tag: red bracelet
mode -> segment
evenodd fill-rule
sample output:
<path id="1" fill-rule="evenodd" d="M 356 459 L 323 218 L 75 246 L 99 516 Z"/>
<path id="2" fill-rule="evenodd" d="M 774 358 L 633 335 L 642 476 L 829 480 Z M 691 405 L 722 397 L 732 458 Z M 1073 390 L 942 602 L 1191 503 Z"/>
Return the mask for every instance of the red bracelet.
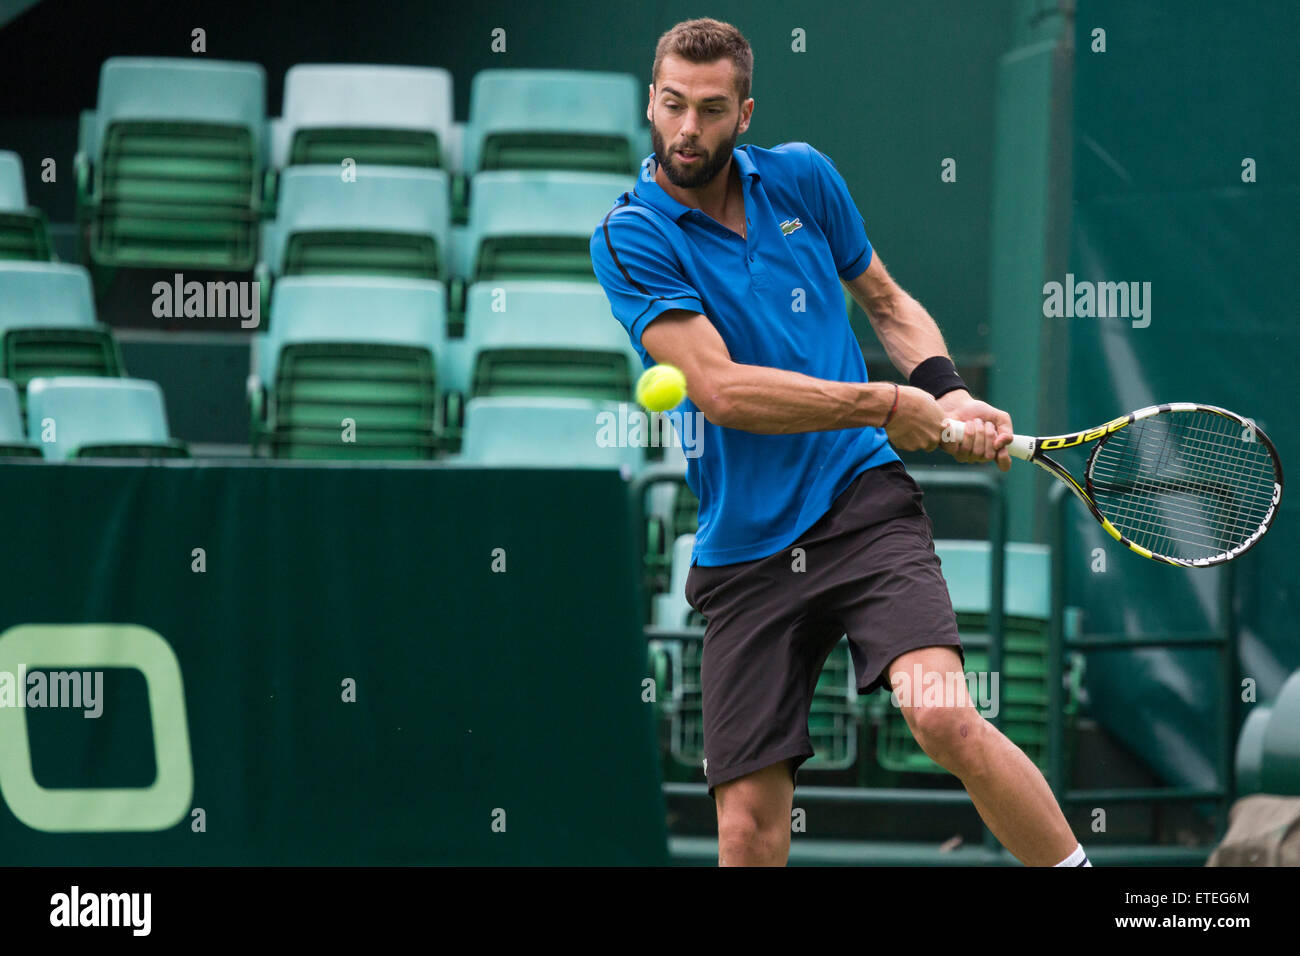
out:
<path id="1" fill-rule="evenodd" d="M 885 429 L 890 421 L 898 406 L 899 394 L 899 386 L 895 382 L 895 396 L 893 404 L 885 419 L 880 427 Z"/>

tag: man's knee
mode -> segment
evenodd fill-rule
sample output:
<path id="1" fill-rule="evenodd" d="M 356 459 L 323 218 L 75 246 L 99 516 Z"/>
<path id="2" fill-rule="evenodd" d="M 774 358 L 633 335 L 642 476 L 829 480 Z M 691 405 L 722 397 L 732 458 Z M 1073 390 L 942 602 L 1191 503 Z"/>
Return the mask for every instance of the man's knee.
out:
<path id="1" fill-rule="evenodd" d="M 889 672 L 895 698 L 915 739 L 926 754 L 946 769 L 960 776 L 983 771 L 991 735 L 998 732 L 975 709 L 957 651 L 952 646 L 936 645 L 905 652 L 890 663 Z"/>
<path id="2" fill-rule="evenodd" d="M 771 825 L 757 814 L 747 809 L 734 808 L 719 814 L 718 832 L 720 846 L 725 849 L 757 847 L 767 842 L 771 836 Z"/>
<path id="3" fill-rule="evenodd" d="M 789 831 L 793 789 L 793 783 L 788 760 L 715 787 L 720 847 L 725 851 L 756 850 L 762 854 L 782 847 Z"/>
<path id="4" fill-rule="evenodd" d="M 790 828 L 788 815 L 783 819 L 776 819 L 748 808 L 733 807 L 720 815 L 718 833 L 720 865 L 784 865 L 789 852 Z"/>
<path id="5" fill-rule="evenodd" d="M 937 763 L 957 775 L 980 772 L 983 766 L 988 734 L 995 730 L 973 707 L 933 706 L 917 706 L 904 709 L 904 715 L 911 731 L 921 749 Z"/>

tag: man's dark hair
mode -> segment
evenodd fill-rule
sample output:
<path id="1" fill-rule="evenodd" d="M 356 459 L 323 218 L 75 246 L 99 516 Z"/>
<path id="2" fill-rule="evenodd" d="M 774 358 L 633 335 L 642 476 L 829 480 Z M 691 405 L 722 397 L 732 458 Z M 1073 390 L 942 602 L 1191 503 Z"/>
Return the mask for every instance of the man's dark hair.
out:
<path id="1" fill-rule="evenodd" d="M 679 23 L 663 34 L 657 43 L 651 81 L 657 86 L 659 73 L 663 59 L 669 55 L 676 55 L 693 63 L 709 63 L 726 57 L 733 62 L 735 84 L 741 104 L 749 97 L 752 82 L 753 54 L 749 43 L 740 31 L 730 24 L 710 18 L 699 18 Z"/>

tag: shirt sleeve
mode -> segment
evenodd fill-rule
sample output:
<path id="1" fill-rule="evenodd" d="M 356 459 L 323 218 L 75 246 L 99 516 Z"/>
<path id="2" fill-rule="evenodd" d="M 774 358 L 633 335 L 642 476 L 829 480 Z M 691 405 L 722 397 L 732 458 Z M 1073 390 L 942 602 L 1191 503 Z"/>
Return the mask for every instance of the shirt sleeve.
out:
<path id="1" fill-rule="evenodd" d="M 814 188 L 821 218 L 820 225 L 829 242 L 838 274 L 846 281 L 852 280 L 865 271 L 871 262 L 873 251 L 865 229 L 865 223 L 854 202 L 845 181 L 829 157 L 809 145 L 808 154 L 812 168 Z"/>
<path id="2" fill-rule="evenodd" d="M 639 214 L 615 210 L 598 225 L 589 244 L 594 271 L 609 300 L 612 312 L 627 330 L 633 342 L 642 349 L 641 336 L 645 328 L 665 310 L 682 309 L 703 313 L 704 306 L 698 293 L 684 276 L 673 252 L 661 234 Z"/>

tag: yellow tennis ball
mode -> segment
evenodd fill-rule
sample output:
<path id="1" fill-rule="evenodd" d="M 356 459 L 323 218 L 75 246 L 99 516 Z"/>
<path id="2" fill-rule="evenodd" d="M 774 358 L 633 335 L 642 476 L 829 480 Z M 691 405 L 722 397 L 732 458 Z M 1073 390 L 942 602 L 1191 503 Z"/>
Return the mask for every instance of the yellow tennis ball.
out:
<path id="1" fill-rule="evenodd" d="M 640 377 L 636 387 L 635 396 L 638 403 L 651 412 L 661 412 L 674 408 L 686 398 L 686 379 L 682 372 L 674 366 L 660 364 L 647 369 Z"/>

